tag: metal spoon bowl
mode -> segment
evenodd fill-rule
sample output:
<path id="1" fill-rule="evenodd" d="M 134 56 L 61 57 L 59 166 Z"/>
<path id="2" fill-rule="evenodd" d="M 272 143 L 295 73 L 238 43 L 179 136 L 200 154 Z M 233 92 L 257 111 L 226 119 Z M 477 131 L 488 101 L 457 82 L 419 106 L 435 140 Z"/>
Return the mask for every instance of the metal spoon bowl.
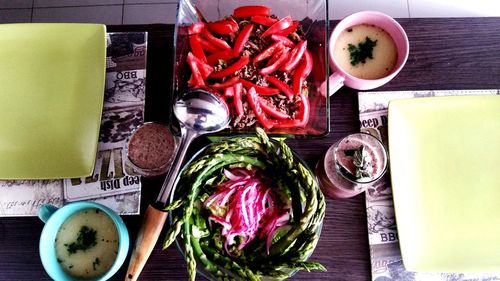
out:
<path id="1" fill-rule="evenodd" d="M 193 139 L 201 135 L 220 131 L 226 128 L 230 120 L 230 111 L 225 102 L 216 95 L 206 90 L 205 89 L 192 89 L 178 96 L 175 101 L 173 108 L 173 112 L 179 123 L 180 127 L 181 139 L 178 150 L 172 164 L 172 166 L 163 184 L 155 205 L 149 205 L 144 215 L 143 222 L 139 231 L 135 245 L 133 250 L 125 280 L 137 280 L 158 239 L 168 214 L 163 209 L 170 195 L 180 169 L 183 163 L 188 148 Z"/>
<path id="2" fill-rule="evenodd" d="M 174 104 L 173 111 L 175 116 L 180 123 L 181 140 L 177 154 L 173 161 L 173 164 L 163 186 L 159 196 L 156 203 L 166 204 L 178 173 L 185 157 L 186 151 L 193 139 L 201 135 L 220 131 L 227 127 L 230 120 L 230 111 L 225 102 L 216 95 L 201 89 L 193 89 L 178 96 Z"/>

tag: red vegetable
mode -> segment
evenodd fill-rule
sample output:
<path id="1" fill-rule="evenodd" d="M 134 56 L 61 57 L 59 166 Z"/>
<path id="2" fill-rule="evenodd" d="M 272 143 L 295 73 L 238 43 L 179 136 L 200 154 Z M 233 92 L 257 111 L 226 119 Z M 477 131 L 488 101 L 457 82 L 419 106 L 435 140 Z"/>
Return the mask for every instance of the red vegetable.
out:
<path id="1" fill-rule="evenodd" d="M 202 31 L 202 35 L 210 42 L 222 50 L 231 49 L 230 45 L 227 42 L 212 35 L 208 29 L 204 28 Z"/>
<path id="2" fill-rule="evenodd" d="M 264 98 L 260 97 L 259 99 L 260 105 L 264 112 L 272 117 L 279 119 L 287 119 L 291 117 L 287 115 L 268 103 Z"/>
<path id="3" fill-rule="evenodd" d="M 204 80 L 214 71 L 214 68 L 211 66 L 205 63 L 200 59 L 193 55 L 191 55 L 191 60 L 193 60 L 196 64 Z"/>
<path id="4" fill-rule="evenodd" d="M 234 63 L 226 68 L 216 72 L 213 72 L 211 75 L 212 78 L 222 78 L 233 74 L 244 67 L 249 63 L 249 57 L 247 56 L 242 56 L 239 60 Z"/>
<path id="5" fill-rule="evenodd" d="M 292 20 L 290 16 L 286 16 L 271 26 L 264 32 L 262 33 L 261 37 L 264 38 L 270 35 L 278 33 L 278 32 L 283 30 L 286 29 L 292 25 Z"/>
<path id="6" fill-rule="evenodd" d="M 223 19 L 225 20 L 221 20 L 213 22 L 208 23 L 207 26 L 209 30 L 218 34 L 221 35 L 231 34 L 239 30 L 238 25 L 235 21 L 231 20 Z"/>
<path id="7" fill-rule="evenodd" d="M 280 66 L 288 60 L 289 56 L 288 50 L 284 48 L 283 48 L 279 51 L 277 51 L 273 59 L 274 60 L 271 60 L 269 65 L 259 70 L 259 74 L 263 75 L 267 75 L 278 70 Z"/>
<path id="8" fill-rule="evenodd" d="M 243 105 L 242 100 L 242 96 L 243 88 L 241 83 L 237 83 L 233 85 L 233 88 L 234 96 L 233 100 L 237 115 L 241 117 L 242 116 L 244 115 Z"/>
<path id="9" fill-rule="evenodd" d="M 234 97 L 234 88 L 231 86 L 224 89 L 224 95 L 226 98 L 229 97 Z"/>
<path id="10" fill-rule="evenodd" d="M 213 44 L 207 40 L 200 37 L 198 37 L 199 42 L 203 50 L 209 53 L 215 53 L 221 51 L 220 49 Z"/>
<path id="11" fill-rule="evenodd" d="M 270 14 L 271 9 L 269 7 L 260 5 L 252 5 L 248 6 L 241 6 L 235 9 L 232 15 L 236 18 L 244 18 L 254 16 L 254 15 L 269 16 Z"/>
<path id="12" fill-rule="evenodd" d="M 288 35 L 296 30 L 299 25 L 299 22 L 297 21 L 293 21 L 290 26 L 284 29 L 277 32 L 276 33 L 276 34 L 284 36 L 288 36 Z"/>
<path id="13" fill-rule="evenodd" d="M 292 83 L 292 89 L 295 94 L 300 94 L 302 89 L 303 82 L 305 78 L 299 75 L 294 75 Z M 297 70 L 299 70 L 302 66 L 301 64 Z"/>
<path id="14" fill-rule="evenodd" d="M 291 51 L 289 60 L 281 69 L 287 72 L 289 72 L 295 68 L 304 54 L 307 48 L 307 39 L 303 41 L 299 42 L 295 48 Z"/>
<path id="15" fill-rule="evenodd" d="M 307 77 L 311 72 L 313 67 L 313 60 L 312 55 L 309 50 L 306 50 L 304 54 L 305 61 L 304 61 L 306 65 L 302 74 L 303 77 Z"/>
<path id="16" fill-rule="evenodd" d="M 188 33 L 189 35 L 198 34 L 202 32 L 205 28 L 205 24 L 202 22 L 198 22 L 191 24 L 188 28 Z"/>
<path id="17" fill-rule="evenodd" d="M 293 79 L 292 86 L 293 91 L 297 94 L 301 94 L 302 86 L 303 82 L 310 73 L 312 69 L 313 61 L 311 53 L 307 50 L 304 54 L 304 58 L 299 66 L 295 71 Z"/>
<path id="18" fill-rule="evenodd" d="M 271 37 L 274 41 L 279 42 L 280 42 L 286 47 L 292 48 L 295 47 L 295 43 L 292 41 L 287 37 L 281 35 L 275 34 L 271 35 Z"/>
<path id="19" fill-rule="evenodd" d="M 255 63 L 263 60 L 269 57 L 275 53 L 277 49 L 281 48 L 283 46 L 281 42 L 275 42 L 253 58 L 253 62 Z"/>
<path id="20" fill-rule="evenodd" d="M 305 127 L 309 121 L 310 111 L 310 107 L 309 100 L 307 96 L 301 93 L 300 95 L 301 101 L 301 105 L 299 114 L 300 118 L 300 123 L 297 125 L 300 127 Z"/>
<path id="21" fill-rule="evenodd" d="M 228 50 L 221 51 L 212 54 L 207 57 L 207 62 L 212 65 L 215 65 L 219 60 L 223 60 L 226 61 L 231 59 L 234 58 L 234 53 L 232 49 L 228 49 Z"/>
<path id="22" fill-rule="evenodd" d="M 189 36 L 189 39 L 191 50 L 194 55 L 195 56 L 205 62 L 207 61 L 207 59 L 204 52 L 202 47 L 201 46 L 200 39 L 199 35 L 196 34 L 194 35 Z"/>
<path id="23" fill-rule="evenodd" d="M 300 23 L 289 16 L 279 19 L 272 16 L 269 7 L 262 6 L 242 6 L 235 9 L 232 17 L 208 23 L 206 21 L 195 23 L 188 27 L 189 39 L 191 50 L 188 56 L 188 63 L 193 74 L 188 82 L 188 86 L 203 86 L 207 84 L 207 78 L 213 84 L 209 86 L 220 92 L 223 98 L 233 98 L 232 115 L 242 117 L 247 109 L 243 105 L 243 100 L 247 101 L 259 124 L 266 129 L 277 128 L 303 127 L 308 123 L 310 112 L 309 100 L 302 92 L 304 82 L 313 69 L 313 56 L 307 49 L 307 40 L 301 41 L 291 40 L 288 35 L 296 31 Z M 264 30 L 259 36 L 264 44 L 264 49 L 259 53 L 250 57 L 244 49 L 255 36 L 256 23 L 261 29 L 264 25 Z M 295 105 L 285 110 L 276 108 L 274 98 L 268 99 L 260 96 L 276 95 L 282 93 L 290 100 L 297 101 Z M 240 77 L 251 59 L 253 63 L 249 70 L 251 74 L 255 71 L 259 74 L 251 80 L 268 86 L 261 86 Z M 281 76 L 271 76 L 279 70 L 289 73 L 285 82 Z M 214 70 L 214 65 L 218 65 L 221 60 L 225 61 L 223 69 Z M 221 38 L 217 35 L 230 35 Z M 269 36 L 273 40 L 266 40 Z"/>
<path id="24" fill-rule="evenodd" d="M 191 79 L 188 82 L 189 85 L 195 87 L 204 86 L 205 84 L 204 80 L 196 62 L 195 56 L 190 52 L 189 52 L 187 56 L 187 61 L 191 69 L 192 73 Z"/>
<path id="25" fill-rule="evenodd" d="M 283 82 L 279 79 L 275 77 L 271 76 L 266 76 L 266 80 L 275 86 L 281 91 L 290 99 L 292 99 L 294 95 L 293 91 L 291 90 L 287 84 Z"/>
<path id="26" fill-rule="evenodd" d="M 268 119 L 265 115 L 261 107 L 260 103 L 259 98 L 254 88 L 252 86 L 247 92 L 247 100 L 255 115 L 259 123 L 266 129 L 270 129 L 274 126 L 274 122 Z"/>
<path id="27" fill-rule="evenodd" d="M 215 89 L 221 90 L 220 89 L 232 88 L 233 85 L 239 82 L 239 78 L 235 76 L 233 77 L 232 77 L 226 81 L 222 83 L 216 83 L 210 86 L 211 87 Z"/>
<path id="28" fill-rule="evenodd" d="M 283 120 L 274 125 L 274 128 L 286 128 L 301 127 L 305 127 L 309 121 L 310 111 L 310 106 L 309 102 L 308 97 L 302 94 L 300 94 L 300 96 L 301 100 L 299 113 L 297 118 L 295 119 Z"/>
<path id="29" fill-rule="evenodd" d="M 250 36 L 253 29 L 253 24 L 246 24 L 236 38 L 234 45 L 234 55 L 237 56 L 243 51 L 244 47 Z"/>
<path id="30" fill-rule="evenodd" d="M 256 15 L 251 17 L 250 21 L 266 26 L 270 26 L 278 21 L 277 19 L 265 16 L 260 15 Z"/>
<path id="31" fill-rule="evenodd" d="M 250 170 L 239 168 L 234 168 L 230 170 L 224 169 L 224 175 L 227 180 L 218 185 L 217 190 L 203 202 L 204 206 L 210 211 L 209 221 L 210 227 L 213 222 L 220 224 L 222 227 L 221 235 L 225 238 L 224 247 L 227 253 L 231 255 L 229 246 L 234 245 L 236 241 L 240 241 L 237 249 L 241 250 L 257 236 L 261 239 L 266 241 L 266 249 L 268 253 L 273 239 L 278 229 L 287 225 L 290 219 L 290 209 L 279 200 L 279 195 L 276 195 L 270 181 L 265 176 L 261 175 L 259 170 Z M 241 239 L 234 239 L 238 237 Z"/>
<path id="32" fill-rule="evenodd" d="M 244 79 L 240 79 L 240 81 L 247 90 L 248 90 L 253 87 L 254 89 L 255 87 L 256 92 L 261 95 L 274 95 L 279 93 L 279 89 L 266 87 L 264 86 L 257 85 L 248 81 Z"/>

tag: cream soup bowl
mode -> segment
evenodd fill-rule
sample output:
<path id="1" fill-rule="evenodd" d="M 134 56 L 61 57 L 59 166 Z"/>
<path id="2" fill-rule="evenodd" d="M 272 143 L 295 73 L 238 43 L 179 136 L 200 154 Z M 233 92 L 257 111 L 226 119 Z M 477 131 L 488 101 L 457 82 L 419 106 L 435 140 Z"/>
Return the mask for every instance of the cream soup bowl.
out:
<path id="1" fill-rule="evenodd" d="M 128 253 L 129 247 L 129 236 L 128 231 L 123 221 L 120 216 L 110 209 L 100 204 L 89 202 L 77 202 L 66 205 L 61 209 L 49 204 L 42 205 L 37 212 L 39 217 L 45 224 L 40 239 L 39 247 L 41 260 L 44 268 L 49 276 L 56 281 L 79 281 L 64 271 L 62 267 L 59 263 L 56 254 L 55 240 L 58 232 L 62 224 L 72 215 L 82 210 L 94 208 L 100 210 L 110 217 L 116 227 L 118 235 L 118 250 L 116 258 L 114 262 L 108 270 L 97 278 L 85 280 L 98 281 L 102 281 L 111 278 L 118 270 L 122 265 Z"/>
<path id="2" fill-rule="evenodd" d="M 391 80 L 401 71 L 407 60 L 409 53 L 409 42 L 406 33 L 399 23 L 391 17 L 380 12 L 374 11 L 363 11 L 348 16 L 339 22 L 333 30 L 329 40 L 329 45 L 328 49 L 330 61 L 330 65 L 333 73 L 329 78 L 329 95 L 331 95 L 340 89 L 344 85 L 357 90 L 370 90 L 381 86 L 387 83 Z M 361 24 L 373 25 L 383 29 L 390 35 L 394 42 L 398 53 L 396 63 L 392 71 L 387 75 L 378 79 L 362 79 L 351 75 L 341 68 L 339 64 L 335 59 L 334 54 L 334 49 L 335 43 L 342 32 L 349 28 Z M 326 89 L 321 92 L 325 93 Z"/>

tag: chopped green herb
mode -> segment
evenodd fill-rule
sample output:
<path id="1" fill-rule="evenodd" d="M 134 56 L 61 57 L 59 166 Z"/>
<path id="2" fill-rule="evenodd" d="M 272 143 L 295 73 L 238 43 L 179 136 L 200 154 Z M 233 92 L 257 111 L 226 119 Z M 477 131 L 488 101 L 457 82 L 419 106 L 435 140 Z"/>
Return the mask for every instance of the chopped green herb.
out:
<path id="1" fill-rule="evenodd" d="M 62 260 L 58 258 L 57 257 L 57 261 L 58 263 L 62 263 L 64 261 Z"/>
<path id="2" fill-rule="evenodd" d="M 353 157 L 353 163 L 356 168 L 355 174 L 354 174 L 346 169 L 341 164 L 340 167 L 341 172 L 351 180 L 355 181 L 362 178 L 371 177 L 370 173 L 368 171 L 369 161 L 367 161 L 368 155 L 362 144 L 358 149 L 348 150 L 344 151 L 344 155 L 347 156 Z"/>
<path id="3" fill-rule="evenodd" d="M 84 251 L 95 246 L 97 244 L 96 235 L 96 230 L 93 229 L 87 226 L 82 226 L 78 234 L 77 241 L 70 244 L 64 244 L 67 248 L 68 251 L 70 255 L 75 253 L 79 250 L 83 250 Z"/>
<path id="4" fill-rule="evenodd" d="M 74 267 L 74 265 L 71 265 L 67 268 L 71 268 L 70 269 Z"/>
<path id="5" fill-rule="evenodd" d="M 97 257 L 96 257 L 93 263 L 93 270 L 96 271 L 96 266 L 100 264 L 100 259 Z"/>
<path id="6" fill-rule="evenodd" d="M 353 163 L 356 167 L 356 178 L 358 179 L 366 177 L 370 177 L 370 173 L 367 171 L 369 162 L 367 160 L 367 155 L 363 145 L 361 145 L 359 149 L 354 152 L 354 154 L 353 159 L 354 157 Z"/>
<path id="7" fill-rule="evenodd" d="M 348 44 L 348 50 L 350 54 L 350 63 L 354 66 L 360 63 L 366 63 L 366 59 L 373 59 L 373 48 L 376 46 L 377 40 L 374 41 L 368 37 L 366 37 L 365 41 L 360 43 L 356 46 L 352 44 Z"/>

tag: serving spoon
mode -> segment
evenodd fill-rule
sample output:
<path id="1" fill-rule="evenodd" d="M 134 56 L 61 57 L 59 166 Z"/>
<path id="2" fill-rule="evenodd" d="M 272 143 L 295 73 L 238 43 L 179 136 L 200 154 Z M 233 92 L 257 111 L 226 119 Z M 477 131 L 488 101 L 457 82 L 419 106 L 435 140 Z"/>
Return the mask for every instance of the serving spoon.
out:
<path id="1" fill-rule="evenodd" d="M 188 91 L 178 96 L 174 103 L 173 112 L 178 121 L 180 126 L 181 140 L 171 168 L 163 184 L 160 192 L 155 203 L 149 205 L 144 215 L 143 222 L 139 231 L 125 278 L 126 281 L 137 280 L 158 239 L 168 214 L 164 209 L 173 187 L 189 146 L 192 141 L 197 137 L 206 134 L 220 131 L 227 127 L 230 120 L 230 116 L 229 109 L 224 101 L 216 95 L 203 89 L 196 88 Z"/>

